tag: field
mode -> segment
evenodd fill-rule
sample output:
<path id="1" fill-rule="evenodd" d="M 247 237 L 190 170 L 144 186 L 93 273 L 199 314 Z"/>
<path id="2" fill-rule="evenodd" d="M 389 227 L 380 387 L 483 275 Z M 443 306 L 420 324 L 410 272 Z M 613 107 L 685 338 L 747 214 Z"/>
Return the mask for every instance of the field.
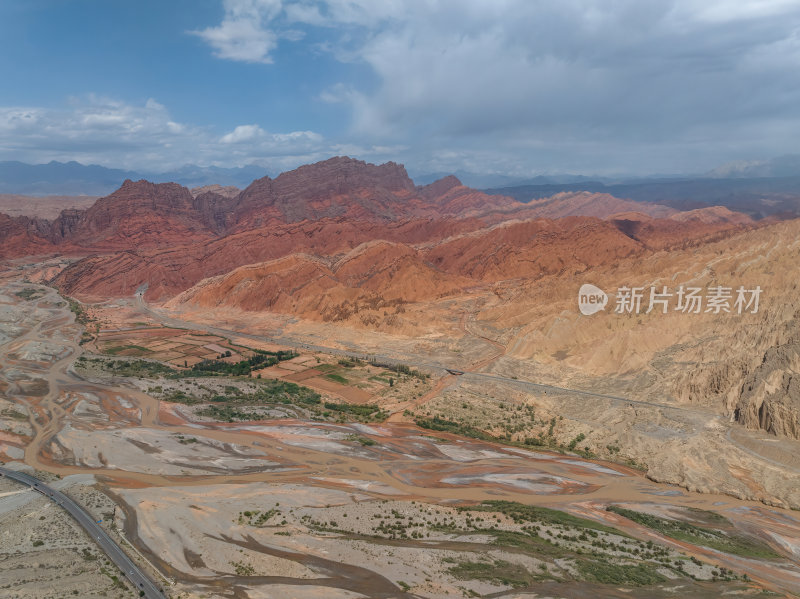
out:
<path id="1" fill-rule="evenodd" d="M 254 352 L 250 349 L 237 346 L 222 337 L 197 333 L 189 333 L 183 330 L 160 327 L 142 327 L 131 330 L 102 330 L 97 333 L 96 339 L 86 346 L 87 350 L 102 354 L 129 357 L 141 357 L 157 360 L 179 367 L 191 367 L 205 360 L 219 359 L 233 363 L 252 356 Z"/>
<path id="2" fill-rule="evenodd" d="M 316 354 L 296 358 L 258 372 L 265 377 L 272 377 L 303 384 L 345 402 L 356 404 L 374 403 L 384 404 L 402 402 L 424 395 L 430 388 L 429 379 L 423 375 L 415 375 L 398 372 L 360 360 L 340 359 L 324 354 Z"/>
<path id="3" fill-rule="evenodd" d="M 377 405 L 384 409 L 391 409 L 422 397 L 432 389 L 429 375 L 404 367 L 392 369 L 356 359 L 344 359 L 324 353 L 306 352 L 294 356 L 281 355 L 278 363 L 255 364 L 239 371 L 232 367 L 245 361 L 252 361 L 265 352 L 284 355 L 292 349 L 278 345 L 158 325 L 146 315 L 132 309 L 127 302 L 96 304 L 84 307 L 88 333 L 84 337 L 83 347 L 87 353 L 129 359 L 139 358 L 149 361 L 158 361 L 178 370 L 201 368 L 206 361 L 219 362 L 231 365 L 226 374 L 243 375 L 259 379 L 275 379 L 307 387 L 319 393 L 323 399 L 331 402 L 358 405 Z M 126 376 L 136 376 L 141 373 L 128 371 Z"/>
<path id="4" fill-rule="evenodd" d="M 306 418 L 318 421 L 338 421 L 374 422 L 385 420 L 389 414 L 385 407 L 405 398 L 419 396 L 429 388 L 428 377 L 418 372 L 398 367 L 399 372 L 357 360 L 339 359 L 323 355 L 299 355 L 286 351 L 269 352 L 235 345 L 220 337 L 213 346 L 225 351 L 210 358 L 206 358 L 187 368 L 165 362 L 129 356 L 133 353 L 144 354 L 143 346 L 135 346 L 128 337 L 124 346 L 114 346 L 105 350 L 105 356 L 79 358 L 75 366 L 82 375 L 98 379 L 123 377 L 132 385 L 162 401 L 181 405 L 183 414 L 193 419 L 225 422 L 261 420 L 273 418 Z M 251 361 L 262 359 L 278 362 L 266 368 L 250 370 L 246 375 L 234 375 Z"/>

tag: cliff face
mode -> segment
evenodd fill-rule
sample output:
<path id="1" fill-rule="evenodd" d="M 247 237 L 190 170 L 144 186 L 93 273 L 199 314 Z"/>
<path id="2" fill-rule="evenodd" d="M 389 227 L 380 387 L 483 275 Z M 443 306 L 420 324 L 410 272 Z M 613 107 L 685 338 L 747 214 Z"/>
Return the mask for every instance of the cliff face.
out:
<path id="1" fill-rule="evenodd" d="M 118 190 L 109 196 L 100 199 L 91 207 L 80 214 L 62 214 L 54 223 L 54 229 L 64 233 L 64 238 L 84 247 L 111 249 L 122 249 L 164 246 L 212 237 L 212 233 L 202 221 L 201 216 L 194 207 L 194 199 L 188 189 L 174 183 L 155 184 L 143 180 L 136 182 L 126 180 Z"/>
<path id="2" fill-rule="evenodd" d="M 699 315 L 688 337 L 692 347 L 680 351 L 680 362 L 686 365 L 675 379 L 672 391 L 679 400 L 720 406 L 731 419 L 753 430 L 762 430 L 774 435 L 800 439 L 800 315 L 800 285 L 797 281 L 797 265 L 800 255 L 797 238 L 800 233 L 800 219 L 758 228 L 717 244 L 716 256 L 707 255 L 705 261 L 681 270 L 716 283 L 752 289 L 758 286 L 762 289 L 757 314 L 738 315 L 734 309 L 727 317 Z M 695 253 L 703 254 L 702 246 Z"/>
<path id="3" fill-rule="evenodd" d="M 316 164 L 303 166 L 282 174 L 275 179 L 267 177 L 255 181 L 240 194 L 230 220 L 238 230 L 260 226 L 274 218 L 288 223 L 346 216 L 353 218 L 383 219 L 390 220 L 403 216 L 402 200 L 414 197 L 415 186 L 402 166 L 392 162 L 381 165 L 374 165 L 344 157 L 336 157 Z"/>
<path id="4" fill-rule="evenodd" d="M 730 348 L 727 356 L 711 364 L 698 366 L 688 371 L 678 386 L 681 398 L 685 400 L 693 398 L 716 398 L 729 412 L 735 421 L 752 430 L 761 430 L 774 435 L 800 439 L 800 359 L 800 345 L 796 332 L 800 323 L 799 319 L 792 319 L 784 324 L 788 337 L 772 329 L 762 320 L 761 341 L 768 339 L 769 346 L 763 349 L 757 338 L 750 346 L 740 346 L 736 337 L 729 341 Z"/>
<path id="5" fill-rule="evenodd" d="M 50 222 L 24 216 L 13 217 L 0 213 L 0 258 L 11 258 L 28 255 L 46 254 L 55 251 L 55 245 L 49 241 L 51 227 Z"/>
<path id="6" fill-rule="evenodd" d="M 737 422 L 751 429 L 760 429 L 775 435 L 782 435 L 800 440 L 800 343 L 793 342 L 768 349 L 764 354 L 761 363 L 744 378 L 734 412 L 734 417 Z"/>
<path id="7" fill-rule="evenodd" d="M 216 191 L 206 191 L 195 196 L 193 203 L 194 210 L 198 213 L 198 217 L 201 222 L 218 236 L 224 235 L 229 223 L 229 218 L 236 203 L 236 198 L 238 194 L 232 196 L 220 193 Z"/>

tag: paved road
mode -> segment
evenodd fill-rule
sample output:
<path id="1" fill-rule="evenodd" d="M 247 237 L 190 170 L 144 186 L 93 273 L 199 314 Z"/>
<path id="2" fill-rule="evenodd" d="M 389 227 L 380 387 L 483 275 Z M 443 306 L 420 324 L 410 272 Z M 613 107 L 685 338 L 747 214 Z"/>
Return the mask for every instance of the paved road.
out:
<path id="1" fill-rule="evenodd" d="M 155 584 L 124 552 L 108 535 L 86 511 L 66 495 L 28 474 L 0 467 L 0 475 L 29 486 L 52 500 L 66 510 L 102 549 L 138 590 L 145 592 L 143 596 L 149 599 L 164 599 L 164 595 Z"/>

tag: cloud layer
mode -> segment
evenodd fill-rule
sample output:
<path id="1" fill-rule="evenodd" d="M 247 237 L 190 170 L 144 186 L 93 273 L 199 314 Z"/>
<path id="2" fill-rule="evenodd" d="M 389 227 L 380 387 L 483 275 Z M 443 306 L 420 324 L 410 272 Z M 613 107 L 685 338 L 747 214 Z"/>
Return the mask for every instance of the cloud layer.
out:
<path id="1" fill-rule="evenodd" d="M 367 64 L 379 80 L 377 87 L 344 81 L 320 93 L 322 100 L 342 102 L 352 107 L 352 136 L 379 144 L 392 140 L 415 146 L 445 164 L 453 163 L 447 155 L 485 165 L 486 149 L 495 147 L 495 167 L 523 168 L 538 160 L 546 168 L 560 166 L 613 168 L 595 156 L 600 152 L 635 170 L 663 163 L 669 168 L 690 168 L 703 155 L 716 154 L 715 162 L 741 155 L 777 154 L 795 149 L 794 140 L 800 132 L 800 78 L 792 75 L 800 68 L 800 4 L 792 0 L 677 0 L 657 2 L 590 0 L 531 1 L 527 0 L 419 0 L 373 2 L 369 0 L 284 1 L 226 0 L 225 24 L 237 15 L 277 40 L 287 28 L 313 31 L 325 41 L 320 46 L 342 61 Z M 267 52 L 256 51 L 240 60 L 272 60 Z"/>
<path id="2" fill-rule="evenodd" d="M 8 144 L 0 144 L 0 160 L 17 160 L 25 162 L 74 161 L 133 169 L 167 170 L 187 164 L 226 166 L 257 163 L 277 168 L 292 167 L 307 160 L 325 157 L 337 149 L 318 134 L 310 131 L 269 133 L 257 125 L 242 125 L 219 137 L 211 129 L 175 122 L 166 107 L 151 99 L 139 106 L 94 96 L 73 98 L 67 108 L 54 110 L 37 107 L 0 107 L 0 140 L 9 140 Z"/>
<path id="3" fill-rule="evenodd" d="M 370 160 L 399 159 L 418 172 L 463 170 L 529 175 L 545 172 L 635 173 L 704 171 L 729 160 L 750 160 L 797 152 L 800 118 L 800 4 L 795 0 L 659 0 L 380 0 L 223 0 L 221 20 L 190 32 L 186 39 L 199 38 L 220 61 L 251 64 L 250 76 L 267 75 L 286 61 L 313 61 L 320 56 L 343 67 L 341 79 L 322 83 L 298 75 L 298 87 L 318 104 L 339 107 L 348 118 L 342 126 L 330 121 L 322 134 L 300 125 L 295 132 L 244 113 L 239 125 L 220 131 L 212 123 L 178 123 L 156 99 L 139 105 L 90 95 L 58 109 L 35 107 L 0 107 L 0 158 L 33 161 L 73 159 L 125 167 L 169 168 L 186 163 L 232 166 L 256 162 L 281 168 L 343 152 Z"/>

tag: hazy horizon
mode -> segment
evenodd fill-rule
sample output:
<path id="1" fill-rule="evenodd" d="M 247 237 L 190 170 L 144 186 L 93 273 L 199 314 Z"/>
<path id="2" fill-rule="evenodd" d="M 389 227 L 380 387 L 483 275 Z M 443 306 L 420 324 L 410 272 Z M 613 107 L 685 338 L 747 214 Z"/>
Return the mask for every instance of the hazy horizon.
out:
<path id="1" fill-rule="evenodd" d="M 800 125 L 800 81 L 790 75 L 800 63 L 800 8 L 796 3 L 719 0 L 701 5 L 683 0 L 646 4 L 630 1 L 610 5 L 596 0 L 533 4 L 521 1 L 368 3 L 361 0 L 212 0 L 121 4 L 46 0 L 38 3 L 6 3 L 0 7 L 0 70 L 4 83 L 0 96 L 0 159 L 42 164 L 54 160 L 146 171 L 169 170 L 190 164 L 237 167 L 255 163 L 274 173 L 339 154 L 374 162 L 400 161 L 413 173 L 455 172 L 492 173 L 520 177 L 567 173 L 625 177 L 658 174 L 701 174 L 733 161 L 761 161 L 796 152 Z"/>

